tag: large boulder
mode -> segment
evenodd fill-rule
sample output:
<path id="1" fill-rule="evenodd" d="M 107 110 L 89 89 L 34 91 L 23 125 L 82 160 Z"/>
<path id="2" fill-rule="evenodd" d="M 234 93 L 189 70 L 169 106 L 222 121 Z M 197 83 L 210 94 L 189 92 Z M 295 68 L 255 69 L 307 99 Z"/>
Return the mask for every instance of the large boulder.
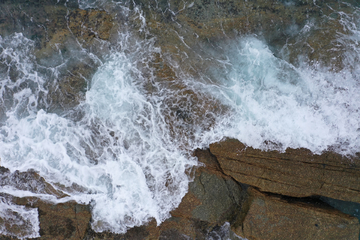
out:
<path id="1" fill-rule="evenodd" d="M 269 192 L 296 197 L 304 197 L 316 195 L 324 196 L 345 201 L 360 202 L 360 162 L 358 158 L 350 159 L 334 153 L 327 152 L 320 155 L 314 154 L 306 149 L 288 149 L 283 153 L 276 151 L 263 151 L 246 146 L 237 140 L 229 139 L 225 141 L 216 143 L 210 145 L 210 150 L 217 158 L 224 173 L 232 177 L 239 182 L 254 186 L 265 192 Z"/>
<path id="2" fill-rule="evenodd" d="M 239 224 L 234 224 L 233 229 L 237 234 L 250 240 L 261 239 L 271 240 L 276 239 L 338 239 L 357 240 L 359 235 L 359 229 L 360 225 L 358 219 L 332 208 L 321 202 L 315 202 L 310 199 L 303 199 L 287 198 L 282 196 L 262 193 L 252 188 L 248 188 L 248 198 L 244 204 L 243 213 L 239 215 Z"/>

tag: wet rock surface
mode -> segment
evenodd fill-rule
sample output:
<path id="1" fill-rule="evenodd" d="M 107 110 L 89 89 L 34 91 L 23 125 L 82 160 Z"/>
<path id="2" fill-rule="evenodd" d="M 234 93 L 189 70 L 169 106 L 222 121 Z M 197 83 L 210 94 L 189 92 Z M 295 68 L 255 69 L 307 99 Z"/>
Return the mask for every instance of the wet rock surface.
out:
<path id="1" fill-rule="evenodd" d="M 24 207 L 27 209 L 36 209 L 38 213 L 39 225 L 39 237 L 36 239 L 83 239 L 91 217 L 90 209 L 89 206 L 79 204 L 73 201 L 57 204 L 56 205 L 50 202 L 47 202 L 36 197 L 16 197 L 6 194 L 1 194 L 1 198 L 5 198 L 17 206 Z M 21 236 L 21 231 L 25 231 L 30 228 L 22 223 L 27 219 L 22 219 L 18 213 L 14 212 L 14 214 L 18 216 L 19 220 L 11 223 L 13 227 L 8 229 L 16 236 Z M 1 239 L 13 239 L 7 234 L 9 236 L 0 236 Z M 16 237 L 12 238 L 16 240 Z M 2 219 L 0 219 L 1 224 Z"/>
<path id="2" fill-rule="evenodd" d="M 172 216 L 177 217 L 183 217 L 195 219 L 212 224 L 213 226 L 217 225 L 221 225 L 226 221 L 231 221 L 234 217 L 234 213 L 241 207 L 240 204 L 243 197 L 241 187 L 238 183 L 228 176 L 224 175 L 218 167 L 215 159 L 208 150 L 196 150 L 195 154 L 202 163 L 206 164 L 205 167 L 201 167 L 196 170 L 194 181 L 189 184 L 189 191 L 177 209 L 172 212 Z"/>
<path id="3" fill-rule="evenodd" d="M 158 226 L 154 220 L 147 225 L 130 229 L 126 234 L 96 233 L 89 229 L 85 238 L 90 240 L 105 239 L 158 239 L 167 240 L 174 239 L 207 239 L 212 235 L 219 235 L 220 228 L 226 222 L 230 222 L 236 220 L 236 214 L 241 208 L 241 203 L 245 197 L 241 186 L 232 179 L 221 172 L 215 159 L 208 150 L 196 150 L 194 154 L 198 157 L 200 162 L 204 163 L 204 166 L 197 169 L 194 174 L 194 181 L 189 184 L 189 191 L 184 197 L 179 207 L 170 213 L 171 217 Z"/>
<path id="4" fill-rule="evenodd" d="M 37 203 L 32 206 L 39 208 L 40 231 L 41 239 L 83 239 L 86 230 L 91 217 L 89 206 L 78 204 L 74 202 L 68 202 L 63 204 L 59 204 L 55 205 L 42 202 Z"/>
<path id="5" fill-rule="evenodd" d="M 340 71 L 344 66 L 344 53 L 348 50 L 344 41 L 339 40 L 339 36 L 351 33 L 351 29 L 346 28 L 341 22 L 351 19 L 354 15 L 347 2 L 303 1 L 241 1 L 204 1 L 198 0 L 187 3 L 175 0 L 156 2 L 144 0 L 134 1 L 143 7 L 151 34 L 157 36 L 157 42 L 162 48 L 165 53 L 170 53 L 172 58 L 180 62 L 190 73 L 193 65 L 205 72 L 209 64 L 216 64 L 197 56 L 201 53 L 203 57 L 212 45 L 216 45 L 220 42 L 227 44 L 231 43 L 231 40 L 239 36 L 254 35 L 263 40 L 270 46 L 275 55 L 288 61 L 296 66 L 301 62 L 314 63 Z M 352 44 L 357 45 L 356 40 Z M 190 59 L 191 65 L 187 63 Z"/>
<path id="6" fill-rule="evenodd" d="M 253 188 L 248 188 L 248 198 L 244 204 L 246 213 L 239 214 L 239 218 L 244 217 L 244 219 L 240 219 L 241 224 L 238 225 L 234 224 L 233 229 L 237 234 L 248 239 L 354 239 L 358 239 L 360 226 L 357 218 L 343 213 L 326 205 L 322 202 L 309 199 L 287 198 L 283 196 L 270 194 L 261 193 Z"/>
<path id="7" fill-rule="evenodd" d="M 240 185 L 244 183 L 258 188 L 262 191 L 297 197 L 319 195 L 347 201 L 360 202 L 360 167 L 358 162 L 330 153 L 315 155 L 305 149 L 288 149 L 285 153 L 260 151 L 246 146 L 234 139 L 210 145 L 210 150 L 198 150 L 194 153 L 205 166 L 194 171 L 194 180 L 178 208 L 171 212 L 171 217 L 159 226 L 153 220 L 147 225 L 130 229 L 126 234 L 96 233 L 90 227 L 90 206 L 69 202 L 55 205 L 33 198 L 12 198 L 18 205 L 38 209 L 41 239 L 208 239 L 226 222 L 232 224 L 234 232 L 249 239 L 323 239 L 357 239 L 359 232 L 359 224 L 353 217 L 339 212 L 321 203 L 308 202 L 297 199 L 290 200 L 277 195 L 262 193 L 252 188 L 246 192 Z M 337 34 L 347 33 L 336 14 L 301 38 L 297 35 L 312 19 L 330 16 L 333 10 L 324 7 L 325 1 L 295 1 L 287 5 L 282 1 L 197 1 L 186 3 L 179 1 L 162 1 L 156 6 L 150 1 L 134 1 L 142 5 L 147 17 L 150 34 L 157 36 L 156 45 L 162 47 L 161 54 L 154 56 L 151 67 L 155 69 L 155 81 L 161 85 L 161 89 L 183 89 L 176 100 L 171 94 L 164 104 L 178 106 L 166 114 L 168 122 L 177 119 L 170 128 L 183 129 L 182 133 L 187 136 L 191 134 L 188 126 L 193 126 L 202 121 L 204 128 L 210 128 L 214 121 L 207 112 L 222 114 L 226 110 L 215 100 L 206 100 L 180 82 L 179 74 L 172 60 L 183 64 L 183 71 L 193 76 L 199 76 L 217 65 L 213 61 L 199 58 L 198 53 L 204 54 L 207 48 L 224 38 L 233 39 L 240 35 L 257 34 L 271 45 L 275 54 L 296 65 L 298 55 L 304 54 L 309 61 L 318 61 L 339 71 L 343 66 L 342 54 L 347 50 L 339 43 L 337 51 L 328 52 L 336 43 Z M 0 20 L 1 36 L 7 36 L 19 31 L 35 42 L 36 61 L 39 65 L 58 68 L 59 74 L 48 87 L 50 104 L 49 111 L 56 112 L 76 106 L 84 97 L 88 81 L 100 64 L 101 57 L 107 53 L 115 23 L 112 14 L 96 9 L 80 10 L 75 1 L 25 1 L 1 1 Z M 57 191 L 34 171 L 12 173 L 1 167 L 0 186 L 22 183 L 21 188 L 30 191 L 50 194 L 59 198 L 66 197 L 62 192 Z M 6 68 L 14 82 L 22 74 L 9 64 Z M 150 82 L 146 87 L 149 94 L 157 93 Z M 337 8 L 347 13 L 347 6 L 340 4 Z M 198 116 L 191 115 L 186 109 L 192 109 Z M 20 4 L 26 4 L 26 10 L 20 11 Z M 63 63 L 60 59 L 66 59 L 67 63 L 62 67 L 57 67 Z M 4 111 L 0 105 L 0 121 Z M 98 58 L 91 58 L 87 53 L 92 53 Z"/>
<path id="8" fill-rule="evenodd" d="M 26 172 L 22 172 L 16 171 L 11 173 L 9 169 L 0 166 L 0 186 L 2 187 L 6 186 L 10 186 L 16 189 L 30 191 L 28 192 L 43 194 L 48 194 L 54 196 L 58 198 L 66 197 L 67 195 L 57 190 L 50 184 L 45 181 L 46 180 L 33 170 L 29 170 Z"/>
<path id="9" fill-rule="evenodd" d="M 221 167 L 225 174 L 231 176 L 239 182 L 254 186 L 265 192 L 271 192 L 296 197 L 303 197 L 317 195 L 338 199 L 346 201 L 360 202 L 360 176 L 359 159 L 350 159 L 334 153 L 329 152 L 318 155 L 312 153 L 306 149 L 288 149 L 283 153 L 276 151 L 263 151 L 249 147 L 236 140 L 228 139 L 228 140 L 210 145 L 210 150 L 217 158 Z"/>
<path id="10" fill-rule="evenodd" d="M 20 33 L 33 42 L 34 47 L 33 51 L 36 58 L 34 62 L 38 67 L 39 72 L 50 76 L 46 85 L 48 93 L 46 98 L 39 102 L 39 107 L 44 108 L 48 111 L 59 113 L 65 110 L 75 107 L 84 99 L 89 81 L 100 64 L 104 55 L 108 53 L 110 37 L 114 23 L 112 16 L 104 11 L 98 10 L 86 10 L 78 9 L 78 4 L 73 1 L 19 1 L 15 2 L 9 1 L 1 2 L 0 19 L 0 34 L 3 38 L 12 36 Z M 13 82 L 26 75 L 16 64 L 3 59 L 1 66 L 1 70 L 8 74 Z"/>

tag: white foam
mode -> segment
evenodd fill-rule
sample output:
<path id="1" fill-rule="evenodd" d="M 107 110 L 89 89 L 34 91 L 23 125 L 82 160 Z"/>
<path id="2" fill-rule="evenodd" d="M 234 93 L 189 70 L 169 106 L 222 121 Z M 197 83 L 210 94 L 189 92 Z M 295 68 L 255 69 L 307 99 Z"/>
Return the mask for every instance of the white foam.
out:
<path id="1" fill-rule="evenodd" d="M 271 141 L 283 150 L 288 147 L 296 148 L 305 147 L 317 153 L 327 149 L 331 146 L 342 146 L 334 150 L 346 154 L 353 154 L 359 149 L 360 143 L 359 133 L 360 105 L 357 100 L 360 96 L 360 85 L 357 78 L 349 68 L 337 73 L 325 68 L 313 66 L 307 66 L 295 67 L 285 61 L 275 57 L 268 47 L 261 41 L 253 37 L 246 37 L 226 47 L 227 62 L 224 77 L 216 77 L 216 83 L 206 87 L 209 94 L 218 98 L 224 104 L 230 107 L 228 118 L 219 117 L 217 127 L 210 132 L 205 134 L 207 141 L 212 142 L 211 138 L 215 136 L 215 142 L 221 136 L 236 138 L 248 145 L 258 148 L 267 148 L 263 141 Z M 203 83 L 200 89 L 204 89 Z"/>
<path id="2" fill-rule="evenodd" d="M 143 79 L 125 53 L 114 53 L 92 78 L 90 90 L 86 94 L 86 100 L 76 110 L 85 112 L 84 118 L 77 122 L 43 110 L 27 109 L 28 114 L 24 115 L 17 114 L 18 103 L 7 112 L 8 118 L 1 130 L 2 146 L 0 150 L 2 165 L 13 171 L 17 170 L 24 171 L 31 168 L 36 169 L 49 183 L 59 183 L 70 188 L 74 182 L 83 189 L 67 192 L 74 200 L 87 203 L 91 200 L 93 217 L 93 228 L 97 231 L 125 232 L 127 228 L 143 224 L 153 217 L 159 223 L 169 216 L 169 211 L 177 206 L 187 191 L 189 178 L 185 173 L 188 168 L 196 164 L 195 158 L 187 157 L 185 152 L 169 141 L 169 135 L 167 127 L 156 106 L 150 103 L 141 90 Z M 25 109 L 27 103 L 26 99 L 32 96 L 32 91 L 26 88 L 13 94 L 13 98 L 19 102 L 25 100 Z M 20 64 L 26 65 L 26 61 Z"/>
<path id="3" fill-rule="evenodd" d="M 47 112 L 46 103 L 39 104 L 48 93 L 49 76 L 40 71 L 33 54 L 34 43 L 19 33 L 0 40 L 2 50 L 0 57 L 6 66 L 15 66 L 20 77 L 14 82 L 7 71 L 2 71 L 0 84 L 1 104 L 6 112 L 6 117 L 0 117 L 1 164 L 12 171 L 34 169 L 56 188 L 65 191 L 70 197 L 61 199 L 45 196 L 43 192 L 32 192 L 8 186 L 1 188 L 1 192 L 23 197 L 35 196 L 57 202 L 73 199 L 79 202 L 92 204 L 92 227 L 97 231 L 125 232 L 127 228 L 140 225 L 153 218 L 159 223 L 169 217 L 169 211 L 177 207 L 186 192 L 189 180 L 185 171 L 197 164 L 189 152 L 196 147 L 207 147 L 210 143 L 226 137 L 236 138 L 248 145 L 265 149 L 264 141 L 270 141 L 283 150 L 287 147 L 305 147 L 317 153 L 335 145 L 334 150 L 344 154 L 352 154 L 359 149 L 360 102 L 359 68 L 348 68 L 336 73 L 324 67 L 304 64 L 296 67 L 275 56 L 265 43 L 253 37 L 243 37 L 221 48 L 221 52 L 211 57 L 220 64 L 213 71 L 203 73 L 206 80 L 192 78 L 186 73 L 182 73 L 180 63 L 175 69 L 179 78 L 173 81 L 186 87 L 172 88 L 169 82 L 157 82 L 149 65 L 152 54 L 161 52 L 153 46 L 153 40 L 140 40 L 126 32 L 119 34 L 119 42 L 112 54 L 98 70 L 89 84 L 85 99 L 74 111 L 81 113 L 78 119 L 72 118 L 70 113 L 61 115 Z M 359 58 L 359 46 L 355 44 L 359 37 L 359 32 L 355 26 L 351 38 L 340 39 L 351 48 L 346 56 L 349 64 Z M 202 107 L 209 107 L 213 103 L 224 110 L 200 112 Z M 145 87 L 146 82 L 152 84 L 153 92 L 149 93 Z M 141 32 L 147 28 L 142 20 Z M 197 98 L 187 93 L 193 91 Z M 35 227 L 39 220 L 32 220 Z M 57 69 L 46 69 L 53 73 Z"/>
<path id="4" fill-rule="evenodd" d="M 26 239 L 40 237 L 39 230 L 38 210 L 35 208 L 28 208 L 24 206 L 21 206 L 13 204 L 3 197 L 0 197 L 0 219 L 3 221 L 0 221 L 0 234 L 2 235 L 20 238 L 21 239 Z"/>

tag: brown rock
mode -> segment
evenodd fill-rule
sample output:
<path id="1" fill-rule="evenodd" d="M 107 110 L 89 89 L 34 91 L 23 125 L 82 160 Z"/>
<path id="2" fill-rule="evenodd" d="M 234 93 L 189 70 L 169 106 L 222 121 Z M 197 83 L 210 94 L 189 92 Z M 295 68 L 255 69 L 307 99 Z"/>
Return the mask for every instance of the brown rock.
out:
<path id="1" fill-rule="evenodd" d="M 205 165 L 195 170 L 195 176 L 194 181 L 189 184 L 189 191 L 184 197 L 178 208 L 171 212 L 172 217 L 166 220 L 158 226 L 155 220 L 149 222 L 147 225 L 130 229 L 124 234 L 115 234 L 107 232 L 103 233 L 96 233 L 92 230 L 88 228 L 85 240 L 112 239 L 127 239 L 131 240 L 138 239 L 144 239 L 148 240 L 157 239 L 163 240 L 182 239 L 209 239 L 208 236 L 214 227 L 223 225 L 225 221 L 232 221 L 236 219 L 235 215 L 240 209 L 240 204 L 244 197 L 241 187 L 230 177 L 223 174 L 214 156 L 207 150 L 198 150 L 193 154 Z"/>
<path id="2" fill-rule="evenodd" d="M 240 203 L 243 197 L 241 191 L 241 187 L 231 178 L 225 175 L 217 169 L 216 159 L 211 154 L 208 150 L 197 150 L 195 153 L 199 160 L 206 163 L 208 167 L 200 167 L 196 172 L 194 181 L 189 184 L 189 191 L 185 196 L 177 209 L 171 212 L 172 216 L 193 219 L 195 219 L 206 222 L 213 226 L 223 224 L 224 221 L 230 221 L 234 218 L 234 214 L 240 207 Z"/>
<path id="3" fill-rule="evenodd" d="M 262 191 L 276 193 L 296 197 L 303 197 L 315 195 L 319 195 L 346 201 L 360 202 L 360 172 L 359 159 L 349 159 L 335 153 L 327 152 L 321 155 L 313 154 L 308 149 L 288 149 L 283 153 L 276 151 L 263 151 L 246 146 L 237 140 L 232 139 L 210 145 L 210 150 L 217 158 L 224 173 L 232 177 L 239 182 L 251 185 L 257 187 Z"/>
<path id="4" fill-rule="evenodd" d="M 113 16 L 104 11 L 92 9 L 85 10 L 73 8 L 78 4 L 68 4 L 64 5 L 66 1 L 59 2 L 55 0 L 43 1 L 6 1 L 1 5 L 0 14 L 0 35 L 4 37 L 20 31 L 27 38 L 32 40 L 34 47 L 30 48 L 35 57 L 31 60 L 42 66 L 37 71 L 41 74 L 45 75 L 48 82 L 43 86 L 48 92 L 45 97 L 41 95 L 39 98 L 39 108 L 45 109 L 49 112 L 60 112 L 76 106 L 84 99 L 88 81 L 94 74 L 104 57 L 109 51 L 109 40 L 112 35 L 114 25 Z M 23 73 L 12 62 L 4 64 L 0 64 L 9 75 L 10 79 L 14 82 L 23 77 Z M 0 105 L 0 116 L 4 109 Z M 117 31 L 120 27 L 117 24 Z"/>
<path id="5" fill-rule="evenodd" d="M 264 239 L 268 240 L 275 239 L 349 239 L 358 239 L 360 226 L 357 218 L 351 216 L 340 212 L 327 206 L 323 203 L 309 202 L 300 201 L 292 198 L 285 199 L 280 196 L 270 195 L 261 193 L 253 188 L 248 188 L 249 197 L 244 205 L 247 205 L 246 216 L 239 219 L 240 224 L 232 226 L 235 233 L 250 240 L 255 239 Z"/>
<path id="6" fill-rule="evenodd" d="M 91 216 L 89 207 L 85 205 L 81 205 L 74 202 L 69 202 L 61 204 L 54 205 L 39 201 L 35 206 L 37 206 L 39 210 L 40 230 L 41 239 L 83 239 L 85 235 L 85 232 L 90 221 Z"/>
<path id="7" fill-rule="evenodd" d="M 44 239 L 71 240 L 83 239 L 90 221 L 91 217 L 90 209 L 88 205 L 79 204 L 73 201 L 57 204 L 46 202 L 35 197 L 25 197 L 21 198 L 12 196 L 7 194 L 1 194 L 0 196 L 12 204 L 23 206 L 27 209 L 32 209 L 37 208 L 39 216 L 40 230 L 39 232 L 40 236 L 38 239 Z M 16 233 L 13 235 L 19 236 L 23 233 L 27 233 L 29 228 L 26 224 L 31 224 L 19 219 L 19 223 L 14 223 L 10 228 L 6 225 L 6 229 L 11 233 Z M 6 239 L 11 236 L 0 236 L 0 239 Z M 11 224 L 9 221 L 4 224 Z M 15 217 L 18 213 L 13 213 Z M 0 224 L 2 220 L 0 217 Z M 20 216 L 16 218 L 20 218 Z"/>

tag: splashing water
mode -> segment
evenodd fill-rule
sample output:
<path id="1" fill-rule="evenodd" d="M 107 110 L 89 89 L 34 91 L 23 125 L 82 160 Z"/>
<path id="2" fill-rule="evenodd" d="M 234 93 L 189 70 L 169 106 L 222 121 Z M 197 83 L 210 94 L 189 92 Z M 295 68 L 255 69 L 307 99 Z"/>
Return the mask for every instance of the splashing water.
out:
<path id="1" fill-rule="evenodd" d="M 201 73 L 202 79 L 198 79 L 178 67 L 174 67 L 176 78 L 171 82 L 157 81 L 151 65 L 154 54 L 161 54 L 161 49 L 156 47 L 153 38 L 140 41 L 136 36 L 127 31 L 118 34 L 119 41 L 89 82 L 84 101 L 67 112 L 51 112 L 46 99 L 51 83 L 48 72 L 56 73 L 56 67 L 47 68 L 37 63 L 34 54 L 34 42 L 18 33 L 0 39 L 1 58 L 0 85 L 0 151 L 1 165 L 12 171 L 34 169 L 57 189 L 70 196 L 58 200 L 54 197 L 46 199 L 56 203 L 71 200 L 92 204 L 92 226 L 95 231 L 107 231 L 123 233 L 130 227 L 142 225 L 153 218 L 159 223 L 170 217 L 169 212 L 177 206 L 187 191 L 190 178 L 187 173 L 197 162 L 190 152 L 195 148 L 204 147 L 225 137 L 236 138 L 250 146 L 264 149 L 273 148 L 281 149 L 304 147 L 318 153 L 329 148 L 343 154 L 354 154 L 360 147 L 359 131 L 360 127 L 360 89 L 359 44 L 360 34 L 359 27 L 349 15 L 342 13 L 341 21 L 351 34 L 338 37 L 338 43 L 346 46 L 343 63 L 350 65 L 339 71 L 335 71 L 316 62 L 304 61 L 297 65 L 276 56 L 265 42 L 253 36 L 242 36 L 226 44 L 209 47 L 208 53 L 217 66 Z M 17 196 L 29 196 L 28 192 L 21 191 L 21 187 L 9 186 L 0 191 Z M 81 8 L 100 6 L 105 9 L 110 1 L 81 1 Z M 24 219 L 36 219 L 37 212 L 28 209 L 15 207 L 11 211 L 23 212 Z M 39 223 L 34 220 L 31 226 L 32 232 L 24 237 L 37 237 Z M 141 31 L 147 30 L 139 9 L 135 9 L 141 22 Z M 31 194 L 40 198 L 46 198 L 40 192 Z M 174 88 L 170 85 L 175 82 L 183 87 Z M 149 83 L 153 88 L 152 93 L 146 88 Z M 4 200 L 0 204 L 12 205 Z M 264 144 L 267 140 L 275 145 Z"/>
<path id="2" fill-rule="evenodd" d="M 279 150 L 284 150 L 288 147 L 296 148 L 303 147 L 310 149 L 314 152 L 319 153 L 331 146 L 343 154 L 353 154 L 358 151 L 360 141 L 359 134 L 359 114 L 360 105 L 354 99 L 359 98 L 359 74 L 347 69 L 340 72 L 334 72 L 322 67 L 306 66 L 295 67 L 287 62 L 276 57 L 264 43 L 252 37 L 247 37 L 232 45 L 231 49 L 238 49 L 234 54 L 234 51 L 226 53 L 227 58 L 224 77 L 219 77 L 215 85 L 209 86 L 207 90 L 211 95 L 221 99 L 222 103 L 229 106 L 231 113 L 228 118 L 219 118 L 213 134 L 236 138 L 250 146 L 263 149 L 269 147 L 263 144 L 267 140 L 276 143 Z"/>
<path id="3" fill-rule="evenodd" d="M 37 209 L 30 209 L 24 206 L 12 205 L 5 197 L 0 197 L 0 215 L 3 219 L 3 220 L 7 222 L 7 225 L 0 225 L 0 233 L 10 236 L 19 238 L 20 239 L 24 239 L 40 237 L 39 230 L 39 224 L 38 213 Z"/>

